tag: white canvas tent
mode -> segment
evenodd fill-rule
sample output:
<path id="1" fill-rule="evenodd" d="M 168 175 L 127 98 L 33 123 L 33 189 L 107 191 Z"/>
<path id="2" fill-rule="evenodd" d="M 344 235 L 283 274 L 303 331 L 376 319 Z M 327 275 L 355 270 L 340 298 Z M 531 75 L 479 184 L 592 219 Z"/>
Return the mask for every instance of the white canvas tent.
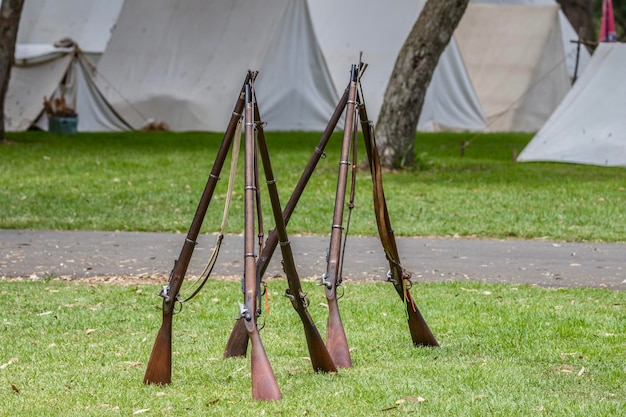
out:
<path id="1" fill-rule="evenodd" d="M 585 47 L 578 48 L 575 43 L 578 39 L 578 34 L 565 15 L 562 10 L 559 10 L 559 22 L 561 30 L 563 46 L 563 50 L 565 51 L 567 68 L 570 78 L 576 78 L 581 75 L 592 56 Z M 505 5 L 546 6 L 554 5 L 558 2 L 554 0 L 470 0 L 474 3 Z"/>
<path id="2" fill-rule="evenodd" d="M 78 43 L 86 56 L 95 64 L 104 50 L 115 25 L 124 0 L 26 0 L 24 4 L 20 21 L 17 40 L 18 44 L 51 44 L 64 38 L 69 38 Z"/>
<path id="3" fill-rule="evenodd" d="M 518 157 L 518 161 L 548 161 L 565 162 L 607 166 L 626 166 L 626 119 L 623 114 L 626 107 L 626 81 L 622 75 L 626 66 L 626 44 L 612 43 L 600 43 L 585 71 L 546 123 L 533 138 Z"/>
<path id="4" fill-rule="evenodd" d="M 429 87 L 418 126 L 419 130 L 505 130 L 536 131 L 563 98 L 570 86 L 567 67 L 568 57 L 575 58 L 576 46 L 568 41 L 573 31 L 554 2 L 547 5 L 527 4 L 529 0 L 510 0 L 506 5 L 482 3 L 478 0 L 470 4 L 452 40 L 442 55 Z M 398 53 L 424 4 L 424 0 L 390 0 L 383 2 L 372 0 L 318 0 L 309 2 L 315 30 L 337 89 L 344 89 L 347 63 L 356 61 L 362 50 L 369 67 L 363 81 L 371 117 L 376 120 L 381 105 L 386 86 Z M 579 64 L 584 67 L 584 57 Z"/>
<path id="5" fill-rule="evenodd" d="M 261 114 L 271 130 L 323 130 L 339 99 L 312 30 L 307 3 L 302 0 L 270 0 L 255 2 L 242 0 L 220 1 L 192 0 L 132 0 L 124 4 L 114 32 L 97 68 L 107 81 L 99 80 L 99 86 L 116 109 L 136 128 L 151 120 L 166 123 L 173 130 L 198 130 L 221 131 L 225 128 L 248 68 L 259 70 L 256 89 Z"/>
<path id="6" fill-rule="evenodd" d="M 494 131 L 537 131 L 564 97 L 571 85 L 565 61 L 557 6 L 535 6 L 470 4 L 455 33 L 468 73 L 487 119 L 488 129 Z"/>
<path id="7" fill-rule="evenodd" d="M 51 98 L 63 94 L 68 103 L 76 103 L 76 110 L 78 114 L 78 131 L 100 131 L 129 130 L 130 128 L 113 110 L 98 90 L 93 79 L 93 68 L 76 46 L 66 47 L 57 47 L 50 45 L 16 44 L 15 63 L 11 71 L 11 76 L 5 100 L 5 127 L 7 131 L 24 131 L 35 125 L 47 130 L 47 119 L 43 110 L 44 97 Z"/>
<path id="8" fill-rule="evenodd" d="M 358 61 L 360 52 L 368 66 L 363 77 L 364 92 L 369 116 L 376 121 L 382 104 L 384 93 L 399 51 L 420 13 L 425 0 L 390 0 L 383 2 L 376 0 L 317 0 L 309 2 L 314 28 L 337 90 L 342 92 L 347 84 L 350 64 Z M 472 130 L 485 130 L 485 118 L 456 43 L 453 38 L 440 59 L 440 63 L 431 81 L 418 126 L 419 130 L 449 129 Z"/>
<path id="9" fill-rule="evenodd" d="M 98 59 L 105 47 L 124 0 L 112 0 L 105 2 L 97 0 L 30 0 L 25 3 L 19 26 L 15 57 L 5 101 L 5 126 L 8 131 L 22 131 L 34 125 L 47 130 L 47 119 L 43 111 L 44 96 L 48 98 L 64 95 L 68 103 L 76 103 L 79 131 L 128 130 L 129 126 L 116 114 L 99 92 L 93 80 L 95 69 L 91 61 Z M 55 46 L 61 39 L 70 39 L 74 42 L 62 42 L 63 46 Z"/>
<path id="10" fill-rule="evenodd" d="M 369 113 L 375 121 L 398 52 L 424 4 L 424 0 L 314 0 L 269 0 L 262 3 L 237 0 L 228 2 L 191 0 L 135 0 L 124 3 L 114 32 L 99 67 L 98 85 L 115 108 L 137 129 L 150 121 L 164 121 L 174 130 L 222 130 L 247 68 L 260 69 L 257 88 L 262 114 L 271 130 L 319 130 L 323 128 L 347 82 L 350 65 L 357 62 L 360 50 L 369 66 L 364 81 Z M 547 0 L 507 0 L 517 6 L 472 4 L 440 61 L 429 88 L 419 125 L 422 130 L 510 130 L 537 131 L 569 88 L 566 64 L 577 46 L 570 42 L 573 31 L 554 2 Z M 551 3 L 534 7 L 527 3 Z"/>

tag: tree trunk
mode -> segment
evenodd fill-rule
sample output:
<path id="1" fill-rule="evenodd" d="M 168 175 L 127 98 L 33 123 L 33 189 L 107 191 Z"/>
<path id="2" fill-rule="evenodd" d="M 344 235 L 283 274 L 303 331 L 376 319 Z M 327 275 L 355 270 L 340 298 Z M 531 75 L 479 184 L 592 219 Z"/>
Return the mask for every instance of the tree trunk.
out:
<path id="1" fill-rule="evenodd" d="M 5 137 L 5 124 L 4 119 L 5 97 L 7 92 L 10 76 L 10 72 L 13 61 L 18 28 L 23 4 L 23 0 L 1 0 L 0 13 L 0 109 L 0 141 L 4 141 Z"/>
<path id="2" fill-rule="evenodd" d="M 596 34 L 593 26 L 592 11 L 592 0 L 559 0 L 561 8 L 576 32 L 585 40 L 592 41 L 596 39 Z"/>
<path id="3" fill-rule="evenodd" d="M 381 110 L 376 127 L 376 134 L 382 165 L 391 168 L 399 168 L 412 165 L 414 158 L 415 133 L 427 89 L 440 56 L 448 43 L 466 8 L 469 0 L 428 0 L 400 51 L 385 92 Z"/>

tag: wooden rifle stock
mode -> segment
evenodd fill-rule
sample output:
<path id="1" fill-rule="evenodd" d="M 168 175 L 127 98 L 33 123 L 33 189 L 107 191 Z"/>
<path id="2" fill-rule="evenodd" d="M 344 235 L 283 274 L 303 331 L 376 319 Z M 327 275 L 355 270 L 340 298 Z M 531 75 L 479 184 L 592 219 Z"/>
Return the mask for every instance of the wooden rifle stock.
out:
<path id="1" fill-rule="evenodd" d="M 357 92 L 357 81 L 358 71 L 356 65 L 352 65 L 351 78 L 349 89 L 349 95 L 346 107 L 346 114 L 336 194 L 330 244 L 327 263 L 327 269 L 320 283 L 325 287 L 325 291 L 329 312 L 327 324 L 327 332 L 326 345 L 336 366 L 350 368 L 352 364 L 346 334 L 342 323 L 337 300 L 337 286 L 341 283 L 340 270 L 343 217 L 346 193 L 352 131 L 354 126 L 355 108 Z"/>
<path id="2" fill-rule="evenodd" d="M 283 218 L 286 226 L 301 196 L 319 161 L 323 156 L 325 147 L 329 141 L 332 134 L 345 108 L 348 98 L 349 88 L 346 88 L 320 139 L 283 211 Z M 237 319 L 227 342 L 223 355 L 224 358 L 244 356 L 246 355 L 248 344 L 248 335 L 243 320 Z M 259 257 L 257 264 L 257 278 L 259 281 L 264 274 L 268 266 L 272 256 L 278 244 L 278 236 L 275 229 L 269 233 L 269 234 L 262 252 Z"/>
<path id="3" fill-rule="evenodd" d="M 158 332 L 148 363 L 143 382 L 147 384 L 154 384 L 165 385 L 171 383 L 172 361 L 172 328 L 174 307 L 196 244 L 197 238 L 227 155 L 238 123 L 245 104 L 245 96 L 243 88 L 236 103 L 228 126 L 223 138 L 198 206 L 179 256 L 171 273 L 168 284 L 164 286 L 160 294 L 163 298 L 162 311 L 162 324 Z M 247 76 L 244 85 L 249 81 Z"/>
<path id="4" fill-rule="evenodd" d="M 251 351 L 251 365 L 252 395 L 254 400 L 280 400 L 282 396 L 272 368 L 262 343 L 258 330 L 256 317 L 257 311 L 257 267 L 255 257 L 255 200 L 256 192 L 255 151 L 253 97 L 253 92 L 249 83 L 246 87 L 245 128 L 245 181 L 244 200 L 245 204 L 244 217 L 244 307 L 242 311 L 242 316 L 247 332 L 252 344 Z M 255 79 L 253 74 L 250 79 Z"/>
<path id="5" fill-rule="evenodd" d="M 225 347 L 223 355 L 223 358 L 238 357 L 245 357 L 247 352 L 249 339 L 244 321 L 239 317 L 235 322 L 235 324 L 231 332 Z"/>
<path id="6" fill-rule="evenodd" d="M 257 125 L 257 132 L 258 148 L 263 165 L 276 226 L 274 235 L 278 236 L 283 260 L 283 268 L 286 275 L 289 287 L 285 294 L 290 300 L 302 321 L 312 366 L 314 370 L 332 373 L 336 374 L 337 370 L 323 340 L 308 311 L 308 302 L 305 294 L 302 290 L 286 228 L 284 213 L 281 209 L 279 196 L 271 164 L 258 107 L 255 104 L 255 118 Z"/>
<path id="7" fill-rule="evenodd" d="M 383 187 L 380 160 L 374 137 L 365 106 L 362 103 L 359 107 L 359 115 L 362 126 L 364 141 L 373 183 L 374 208 L 380 240 L 390 266 L 390 270 L 388 278 L 393 284 L 396 291 L 405 304 L 408 317 L 408 323 L 413 344 L 423 346 L 440 346 L 420 312 L 410 292 L 410 282 L 411 274 L 401 267 L 399 255 L 389 216 Z"/>
<path id="8" fill-rule="evenodd" d="M 166 385 L 171 382 L 172 364 L 172 338 L 173 312 L 166 310 L 164 305 L 162 313 L 162 324 L 157 334 L 149 360 L 147 368 L 144 377 L 143 384 L 149 384 Z"/>

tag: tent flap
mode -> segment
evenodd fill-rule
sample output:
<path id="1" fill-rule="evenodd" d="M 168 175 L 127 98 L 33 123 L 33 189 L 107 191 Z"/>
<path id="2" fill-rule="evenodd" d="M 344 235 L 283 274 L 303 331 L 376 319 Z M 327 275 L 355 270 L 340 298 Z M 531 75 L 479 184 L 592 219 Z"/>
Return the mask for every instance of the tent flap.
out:
<path id="1" fill-rule="evenodd" d="M 621 76 L 626 65 L 626 44 L 610 43 L 601 43 L 596 50 L 586 70 L 544 125 L 520 154 L 517 161 L 547 161 L 566 162 L 606 166 L 626 166 L 626 120 L 623 115 L 623 110 L 626 106 L 626 83 Z"/>
<path id="2" fill-rule="evenodd" d="M 20 131 L 27 130 L 39 117 L 43 110 L 44 97 L 50 98 L 58 87 L 72 61 L 72 53 L 65 53 L 54 59 L 45 61 L 44 63 L 24 66 L 14 66 L 11 71 L 11 76 L 5 100 L 5 130 L 10 131 Z"/>
<path id="3" fill-rule="evenodd" d="M 257 82 L 257 95 L 264 120 L 272 129 L 285 130 L 299 129 L 322 130 L 336 105 L 337 96 L 312 30 L 308 9 L 303 0 L 267 0 L 263 2 L 236 0 L 225 2 L 198 0 L 138 0 L 124 3 L 116 29 L 98 66 L 99 73 L 106 74 L 106 82 L 99 78 L 99 86 L 113 106 L 136 128 L 151 120 L 167 123 L 172 130 L 197 130 L 220 131 L 225 128 L 247 71 L 253 69 L 261 71 Z"/>
<path id="4" fill-rule="evenodd" d="M 7 94 L 5 100 L 5 127 L 7 131 L 24 131 L 35 125 L 43 130 L 47 130 L 47 117 L 43 111 L 44 97 L 49 99 L 63 95 L 68 103 L 76 103 L 76 110 L 78 114 L 78 131 L 110 131 L 129 130 L 130 128 L 110 106 L 96 87 L 91 69 L 91 65 L 77 47 L 69 48 L 56 48 L 50 45 L 43 47 L 30 47 L 33 45 L 17 45 L 16 64 L 12 69 Z"/>
<path id="5" fill-rule="evenodd" d="M 548 117 L 569 88 L 566 52 L 576 48 L 561 30 L 563 24 L 559 8 L 553 0 L 512 0 L 490 1 L 474 0 L 469 5 L 450 43 L 442 54 L 426 94 L 418 126 L 418 130 L 507 130 L 536 131 Z M 391 0 L 384 2 L 373 0 L 318 0 L 309 2 L 314 27 L 336 88 L 343 88 L 346 66 L 357 60 L 360 52 L 369 66 L 363 80 L 369 113 L 374 120 L 378 117 L 387 85 L 398 53 L 415 22 L 425 2 L 421 0 Z M 352 16 L 360 29 L 356 29 L 345 16 Z"/>

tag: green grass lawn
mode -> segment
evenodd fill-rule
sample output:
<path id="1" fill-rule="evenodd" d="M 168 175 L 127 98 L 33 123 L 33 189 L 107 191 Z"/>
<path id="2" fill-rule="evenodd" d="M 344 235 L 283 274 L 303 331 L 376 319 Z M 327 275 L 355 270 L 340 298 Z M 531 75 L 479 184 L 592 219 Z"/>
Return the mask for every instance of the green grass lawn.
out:
<path id="1" fill-rule="evenodd" d="M 525 134 L 454 134 L 438 133 L 417 135 L 417 167 L 411 170 L 385 173 L 384 182 L 392 223 L 397 234 L 408 236 L 466 236 L 486 238 L 543 238 L 567 241 L 626 242 L 626 169 L 550 163 L 514 163 L 512 156 L 515 149 L 519 153 L 532 136 Z M 142 133 L 55 135 L 38 132 L 10 134 L 11 143 L 0 145 L 0 228 L 150 231 L 187 231 L 222 137 L 211 133 Z M 327 157 L 321 160 L 288 226 L 291 233 L 326 234 L 330 232 L 341 138 L 338 132 L 327 147 Z M 319 138 L 317 133 L 271 133 L 267 134 L 275 175 L 284 206 Z M 361 170 L 357 178 L 357 195 L 351 230 L 354 234 L 375 235 L 376 229 L 372 209 L 371 182 L 367 170 Z M 205 223 L 205 232 L 217 231 L 221 218 L 228 176 L 226 167 Z M 239 174 L 227 232 L 240 233 L 243 227 L 242 213 L 243 177 Z M 468 140 L 472 143 L 461 158 L 460 143 Z M 269 198 L 264 198 L 264 210 L 270 222 Z"/>
<path id="2" fill-rule="evenodd" d="M 174 319 L 173 383 L 167 387 L 145 386 L 140 382 L 161 320 L 161 299 L 155 296 L 159 285 L 105 285 L 85 281 L 71 282 L 49 278 L 32 281 L 0 281 L 0 416 L 180 415 L 395 416 L 410 414 L 429 416 L 616 416 L 624 414 L 626 369 L 626 292 L 595 289 L 547 289 L 516 285 L 489 285 L 469 282 L 423 283 L 414 286 L 414 295 L 441 348 L 413 348 L 402 307 L 390 283 L 347 283 L 340 304 L 355 367 L 335 375 L 313 374 L 299 319 L 282 294 L 287 285 L 283 278 L 270 278 L 271 314 L 264 313 L 263 341 L 284 397 L 280 403 L 252 402 L 249 359 L 220 359 L 242 297 L 238 281 L 213 280 Z M 626 169 L 561 164 L 512 162 L 512 153 L 521 151 L 531 136 L 522 134 L 418 134 L 417 143 L 418 165 L 411 170 L 385 173 L 384 180 L 391 219 L 397 235 L 444 236 L 625 242 Z M 79 230 L 174 231 L 187 232 L 222 136 L 204 133 L 145 133 L 56 135 L 30 132 L 10 135 L 10 143 L 0 145 L 0 228 Z M 330 234 L 341 134 L 335 135 L 288 225 L 291 233 Z M 312 133 L 268 133 L 270 154 L 284 205 L 320 137 Z M 351 234 L 375 235 L 370 176 L 364 169 L 359 174 Z M 206 219 L 204 232 L 215 232 L 220 224 L 227 183 L 225 170 Z M 309 310 L 324 335 L 326 315 L 324 292 L 312 282 L 303 283 L 311 299 Z M 240 233 L 243 227 L 241 162 L 227 232 Z M 273 228 L 268 198 L 263 199 L 267 228 Z M 460 143 L 472 141 L 461 158 Z"/>
<path id="3" fill-rule="evenodd" d="M 266 326 L 260 333 L 283 395 L 282 402 L 252 402 L 249 358 L 221 359 L 223 348 L 238 311 L 239 282 L 211 280 L 202 294 L 187 304 L 174 320 L 172 384 L 166 387 L 142 385 L 145 366 L 161 320 L 160 305 L 153 286 L 88 285 L 54 280 L 31 282 L 0 282 L 0 326 L 3 336 L 0 346 L 0 416 L 208 415 L 361 416 L 398 416 L 410 414 L 429 416 L 622 416 L 625 402 L 626 293 L 594 289 L 544 289 L 527 286 L 491 285 L 465 282 L 420 285 L 414 292 L 421 310 L 442 347 L 438 348 L 414 348 L 411 343 L 402 305 L 391 285 L 347 283 L 340 306 L 355 366 L 336 375 L 313 374 L 300 321 L 283 294 L 287 285 L 283 278 L 269 280 L 271 313 L 262 315 Z M 323 290 L 309 281 L 303 284 L 311 299 L 310 312 L 323 335 L 325 331 L 326 310 Z"/>

